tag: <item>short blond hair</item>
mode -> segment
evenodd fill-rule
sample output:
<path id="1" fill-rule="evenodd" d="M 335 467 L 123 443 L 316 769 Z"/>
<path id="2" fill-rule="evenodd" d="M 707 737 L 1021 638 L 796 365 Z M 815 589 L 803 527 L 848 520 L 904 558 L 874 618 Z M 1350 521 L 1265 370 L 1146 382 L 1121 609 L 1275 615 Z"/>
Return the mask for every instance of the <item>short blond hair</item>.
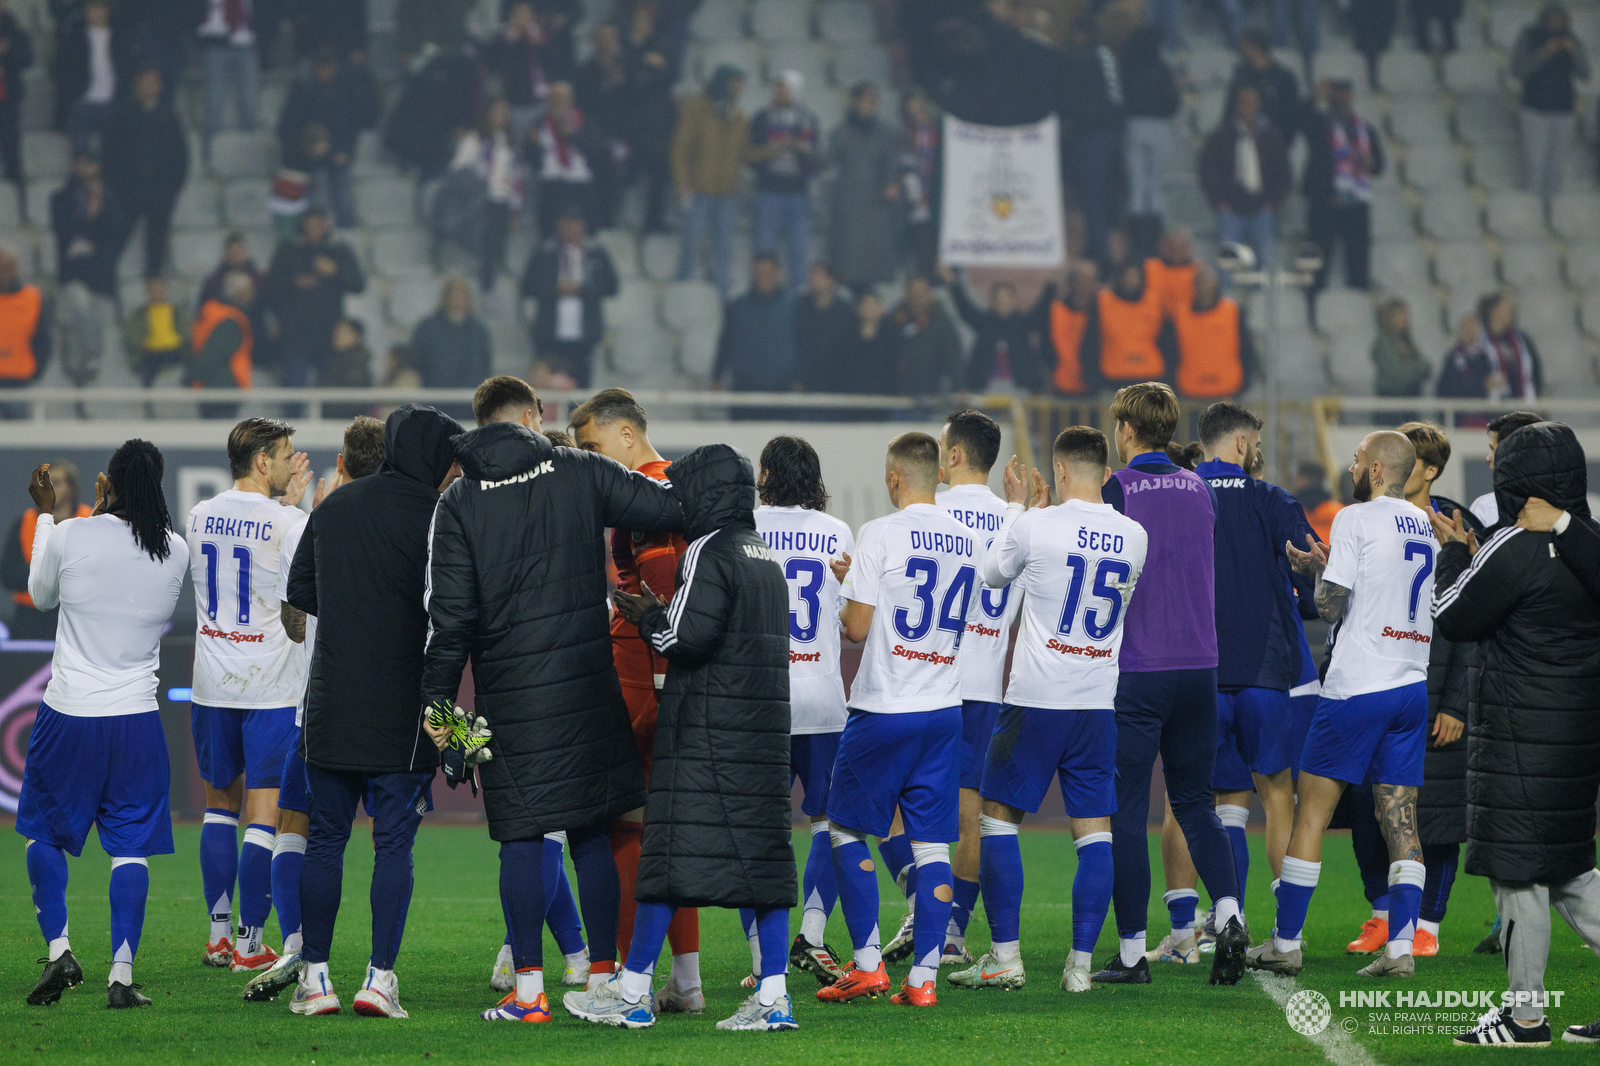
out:
<path id="1" fill-rule="evenodd" d="M 1128 424 L 1138 443 L 1153 449 L 1163 448 L 1171 440 L 1179 422 L 1180 410 L 1178 400 L 1170 386 L 1160 381 L 1149 381 L 1126 386 L 1116 392 L 1111 405 L 1111 414 L 1116 422 Z"/>

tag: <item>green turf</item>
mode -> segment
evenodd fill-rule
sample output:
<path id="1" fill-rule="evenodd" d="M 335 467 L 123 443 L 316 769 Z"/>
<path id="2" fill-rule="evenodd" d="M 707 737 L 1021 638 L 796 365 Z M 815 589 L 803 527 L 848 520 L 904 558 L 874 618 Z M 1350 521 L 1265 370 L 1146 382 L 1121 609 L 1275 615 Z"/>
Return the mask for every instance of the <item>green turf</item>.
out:
<path id="1" fill-rule="evenodd" d="M 749 956 L 734 913 L 709 911 L 702 916 L 702 964 L 708 1007 L 705 1017 L 664 1017 L 653 1030 L 627 1033 L 585 1025 L 556 1008 L 554 1023 L 533 1027 L 479 1022 L 475 1013 L 496 1001 L 486 982 L 502 933 L 495 849 L 481 828 L 428 827 L 418 836 L 415 896 L 398 969 L 408 1021 L 362 1019 L 352 1013 L 309 1019 L 290 1015 L 286 1000 L 254 1005 L 238 999 L 242 978 L 199 964 L 206 926 L 197 859 L 198 826 L 179 826 L 177 855 L 152 861 L 152 891 L 136 974 L 156 1003 L 146 1011 L 107 1012 L 102 991 L 108 956 L 107 860 L 92 839 L 84 857 L 71 863 L 71 928 L 88 980 L 50 1009 L 25 1006 L 43 946 L 30 908 L 21 840 L 14 840 L 0 871 L 0 1063 L 194 1062 L 198 1063 L 497 1062 L 758 1064 L 772 1062 L 952 1063 L 1075 1060 L 1098 1064 L 1323 1062 L 1323 1051 L 1294 1032 L 1254 978 L 1228 989 L 1206 985 L 1207 966 L 1160 967 L 1154 986 L 1098 989 L 1070 997 L 1057 987 L 1069 938 L 1073 849 L 1067 834 L 1025 831 L 1021 839 L 1029 878 L 1021 931 L 1031 984 L 1020 992 L 941 990 L 937 1008 L 923 1011 L 894 1007 L 884 998 L 840 1006 L 816 1003 L 812 977 L 790 976 L 800 1032 L 782 1034 L 720 1033 L 712 1023 L 736 1009 Z M 1358 1017 L 1358 1041 L 1379 1064 L 1439 1062 L 1493 1052 L 1456 1049 L 1438 1035 L 1372 1035 L 1366 1010 L 1338 1009 L 1338 992 L 1374 987 L 1353 974 L 1362 963 L 1342 951 L 1366 914 L 1346 836 L 1332 835 L 1308 928 L 1308 965 L 1298 982 L 1331 998 L 1336 1019 Z M 1443 929 L 1444 956 L 1421 961 L 1416 981 L 1383 987 L 1437 990 L 1503 989 L 1500 956 L 1469 956 L 1492 914 L 1489 890 L 1482 879 L 1461 877 Z M 332 964 L 337 989 L 348 999 L 358 990 L 369 940 L 370 837 L 358 828 L 348 854 L 345 897 Z M 1548 981 L 1569 994 L 1552 1019 L 1562 1026 L 1600 1016 L 1600 962 L 1557 920 Z M 1248 906 L 1259 933 L 1271 924 L 1267 869 L 1256 834 Z M 1600 1048 L 1558 1044 L 1540 1057 L 1600 1064 Z M 892 885 L 884 883 L 883 921 L 887 938 L 903 912 Z M 1166 928 L 1158 864 L 1151 917 L 1152 946 Z M 828 940 L 847 955 L 848 939 L 836 910 Z M 974 949 L 988 943 L 981 907 L 972 932 Z M 1100 954 L 1115 943 L 1109 921 Z"/>

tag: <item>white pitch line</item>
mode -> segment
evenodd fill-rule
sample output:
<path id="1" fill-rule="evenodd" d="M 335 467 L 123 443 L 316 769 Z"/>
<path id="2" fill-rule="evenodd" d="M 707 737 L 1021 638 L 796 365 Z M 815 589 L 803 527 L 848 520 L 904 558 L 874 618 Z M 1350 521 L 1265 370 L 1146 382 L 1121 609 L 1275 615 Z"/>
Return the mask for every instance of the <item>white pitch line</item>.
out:
<path id="1" fill-rule="evenodd" d="M 1327 1060 L 1335 1066 L 1381 1066 L 1367 1050 L 1342 1028 L 1338 1019 L 1334 1019 L 1322 1032 L 1306 1038 L 1322 1050 Z M 1289 1000 L 1300 988 L 1292 977 L 1251 969 L 1250 974 L 1281 1010 L 1285 1008 Z"/>

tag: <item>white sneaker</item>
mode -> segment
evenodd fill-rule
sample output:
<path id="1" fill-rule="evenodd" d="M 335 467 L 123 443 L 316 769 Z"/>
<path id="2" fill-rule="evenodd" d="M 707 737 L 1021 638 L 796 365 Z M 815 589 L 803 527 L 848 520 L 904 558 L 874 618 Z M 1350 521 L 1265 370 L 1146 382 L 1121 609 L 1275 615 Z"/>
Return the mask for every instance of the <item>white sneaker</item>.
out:
<path id="1" fill-rule="evenodd" d="M 593 990 L 568 992 L 563 997 L 563 1006 L 572 1016 L 582 1020 L 626 1029 L 649 1028 L 655 1024 L 654 997 L 647 996 L 640 1003 L 629 1004 L 622 998 L 618 981 L 614 976 Z"/>
<path id="2" fill-rule="evenodd" d="M 319 976 L 314 985 L 306 983 L 311 973 L 308 967 L 302 974 L 291 999 L 290 1008 L 293 1013 L 304 1015 L 330 1015 L 340 1013 L 341 1003 L 325 974 Z"/>
<path id="3" fill-rule="evenodd" d="M 1073 993 L 1089 992 L 1092 988 L 1092 982 L 1089 969 L 1082 965 L 1074 967 L 1069 964 L 1064 970 L 1061 986 L 1065 991 Z"/>
<path id="4" fill-rule="evenodd" d="M 1164 937 L 1156 949 L 1146 952 L 1146 959 L 1151 962 L 1190 964 L 1199 962 L 1199 950 L 1196 936 L 1191 932 L 1187 937 L 1175 943 L 1170 933 Z"/>
<path id="5" fill-rule="evenodd" d="M 354 999 L 353 1008 L 357 1014 L 370 1017 L 408 1018 L 408 1014 L 400 1005 L 398 999 L 398 980 L 393 971 L 380 970 L 369 966 L 366 984 Z"/>
<path id="6" fill-rule="evenodd" d="M 706 1006 L 702 989 L 699 985 L 689 989 L 679 989 L 670 983 L 655 998 L 656 1012 L 694 1014 L 703 1014 Z"/>
<path id="7" fill-rule="evenodd" d="M 786 994 L 770 1006 L 762 1006 L 759 1001 L 759 994 L 752 994 L 744 1000 L 735 1014 L 716 1023 L 716 1028 L 720 1030 L 771 1031 L 795 1030 L 799 1028 L 793 1014 L 790 997 Z"/>
<path id="8" fill-rule="evenodd" d="M 889 962 L 900 962 L 910 957 L 914 950 L 914 911 L 907 911 L 895 935 L 882 949 L 882 957 Z"/>
<path id="9" fill-rule="evenodd" d="M 1025 986 L 1026 981 L 1024 968 L 1020 957 L 1004 962 L 999 961 L 992 953 L 984 953 L 974 966 L 947 975 L 946 980 L 952 986 L 971 989 L 984 988 L 1019 989 Z"/>
<path id="10" fill-rule="evenodd" d="M 582 952 L 569 956 L 564 956 L 565 966 L 562 979 L 562 985 L 577 986 L 583 986 L 587 983 L 591 970 L 589 949 L 585 947 Z"/>
<path id="11" fill-rule="evenodd" d="M 515 979 L 512 950 L 510 946 L 502 944 L 493 967 L 490 982 L 492 988 L 498 991 L 505 992 L 513 991 L 515 987 Z"/>

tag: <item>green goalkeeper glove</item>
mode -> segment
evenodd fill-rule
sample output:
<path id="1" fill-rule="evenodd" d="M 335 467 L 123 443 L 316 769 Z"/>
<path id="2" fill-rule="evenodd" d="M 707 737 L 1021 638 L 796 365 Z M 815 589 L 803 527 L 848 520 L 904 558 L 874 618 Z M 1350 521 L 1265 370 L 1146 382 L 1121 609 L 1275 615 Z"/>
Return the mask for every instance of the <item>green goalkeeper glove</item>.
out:
<path id="1" fill-rule="evenodd" d="M 427 722 L 435 729 L 450 728 L 449 746 L 462 752 L 465 765 L 472 766 L 488 761 L 493 757 L 487 745 L 493 735 L 484 718 L 472 715 L 455 705 L 453 701 L 441 699 L 436 701 L 427 708 Z"/>

